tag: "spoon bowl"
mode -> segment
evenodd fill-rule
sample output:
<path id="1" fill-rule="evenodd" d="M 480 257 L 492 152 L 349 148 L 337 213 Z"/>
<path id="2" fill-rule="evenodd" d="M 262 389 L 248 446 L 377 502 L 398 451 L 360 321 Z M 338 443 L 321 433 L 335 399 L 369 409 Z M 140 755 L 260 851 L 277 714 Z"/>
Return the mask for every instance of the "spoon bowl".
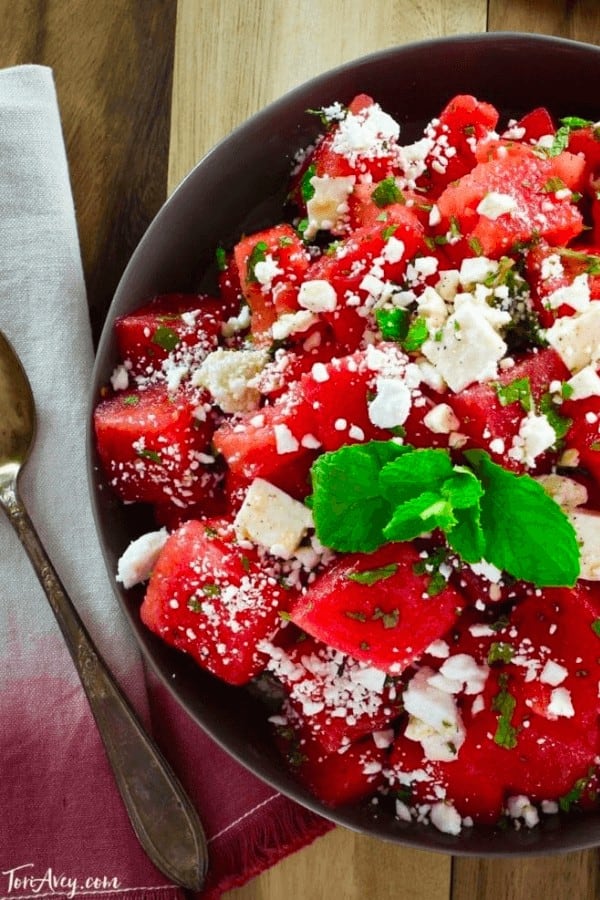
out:
<path id="1" fill-rule="evenodd" d="M 27 375 L 14 349 L 4 334 L 0 331 L 0 503 L 26 551 L 57 619 L 87 696 L 121 795 L 138 839 L 156 866 L 177 884 L 198 892 L 204 883 L 208 859 L 205 836 L 196 812 L 165 759 L 142 727 L 134 712 L 112 677 L 66 592 L 45 551 L 20 497 L 18 487 L 19 476 L 28 458 L 35 439 L 36 417 L 34 398 Z"/>

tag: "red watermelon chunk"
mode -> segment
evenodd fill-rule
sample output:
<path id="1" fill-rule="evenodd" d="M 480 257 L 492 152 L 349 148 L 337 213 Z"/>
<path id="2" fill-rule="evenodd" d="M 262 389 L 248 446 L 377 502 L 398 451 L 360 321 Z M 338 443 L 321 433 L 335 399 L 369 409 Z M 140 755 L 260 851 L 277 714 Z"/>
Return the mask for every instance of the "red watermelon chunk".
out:
<path id="1" fill-rule="evenodd" d="M 169 537 L 154 568 L 140 612 L 143 623 L 169 644 L 191 655 L 200 666 L 230 684 L 244 684 L 265 668 L 267 656 L 256 647 L 261 640 L 272 640 L 281 628 L 280 612 L 286 610 L 291 596 L 290 590 L 282 586 L 276 567 L 260 556 L 256 549 L 237 545 L 230 521 L 217 519 L 204 522 L 189 520 Z"/>
<path id="2" fill-rule="evenodd" d="M 535 457 L 533 465 L 529 464 L 517 438 L 523 423 L 527 421 L 528 414 L 543 414 L 550 397 L 550 386 L 568 380 L 570 373 L 556 352 L 549 348 L 525 356 L 511 368 L 500 373 L 497 382 L 474 384 L 457 394 L 449 393 L 446 399 L 460 421 L 459 431 L 469 437 L 469 445 L 486 450 L 494 460 L 509 469 L 516 471 L 534 468 L 542 471 L 551 461 L 552 457 L 545 453 Z"/>
<path id="3" fill-rule="evenodd" d="M 272 405 L 253 411 L 241 414 L 223 423 L 215 432 L 213 442 L 215 449 L 222 454 L 231 472 L 248 481 L 260 477 L 278 484 L 277 473 L 294 465 L 298 480 L 301 476 L 307 479 L 308 471 L 320 444 L 315 435 L 316 430 L 314 410 L 298 390 L 297 384 L 292 384 L 289 391 L 277 398 Z"/>
<path id="4" fill-rule="evenodd" d="M 492 628 L 468 621 L 464 630 L 459 626 L 456 639 L 437 672 L 447 678 L 448 666 L 461 654 L 480 666 L 490 666 L 483 689 L 474 694 L 464 690 L 455 694 L 464 739 L 452 761 L 442 761 L 424 753 L 421 743 L 401 734 L 392 753 L 391 768 L 401 785 L 410 771 L 421 773 L 419 778 L 412 777 L 413 802 L 431 802 L 445 795 L 460 813 L 481 822 L 496 822 L 501 816 L 508 798 L 524 796 L 532 803 L 561 800 L 564 809 L 578 780 L 592 781 L 600 733 L 598 718 L 599 638 L 596 632 L 600 607 L 599 591 L 578 587 L 574 589 L 547 589 L 542 596 L 532 594 L 516 606 L 506 622 L 500 619 Z"/>
<path id="5" fill-rule="evenodd" d="M 524 145 L 515 145 L 487 162 L 481 162 L 455 184 L 450 184 L 439 197 L 437 203 L 442 218 L 448 223 L 454 222 L 462 235 L 471 246 L 475 245 L 485 256 L 496 258 L 508 252 L 518 244 L 531 241 L 533 235 L 545 238 L 550 244 L 565 245 L 582 232 L 583 218 L 577 206 L 572 202 L 570 192 L 567 197 L 554 187 L 558 178 L 563 187 L 576 190 L 583 171 L 584 161 L 566 151 L 555 158 L 542 158 Z"/>
<path id="6" fill-rule="evenodd" d="M 384 783 L 384 765 L 386 749 L 378 748 L 371 737 L 366 737 L 346 747 L 340 752 L 327 753 L 302 725 L 291 718 L 289 722 L 275 725 L 276 742 L 289 768 L 300 782 L 326 805 L 334 807 L 357 802 L 375 793 Z"/>
<path id="7" fill-rule="evenodd" d="M 255 340 L 259 342 L 269 341 L 269 331 L 279 314 L 296 310 L 298 290 L 310 262 L 308 252 L 292 227 L 285 223 L 243 238 L 234 249 L 234 258 L 242 292 L 251 310 L 251 330 Z"/>
<path id="8" fill-rule="evenodd" d="M 291 608 L 291 617 L 296 625 L 319 640 L 342 652 L 391 674 L 399 674 L 420 656 L 427 646 L 451 628 L 464 605 L 464 598 L 450 584 L 432 597 L 428 593 L 431 578 L 421 572 L 422 557 L 411 543 L 388 544 L 371 554 L 344 554 L 328 569 L 318 576 Z"/>
<path id="9" fill-rule="evenodd" d="M 170 356 L 179 362 L 191 365 L 199 364 L 206 355 L 216 348 L 221 331 L 224 309 L 223 301 L 204 296 L 179 294 L 160 295 L 135 311 L 116 320 L 114 327 L 119 356 L 133 376 L 156 377 L 156 373 L 160 372 L 162 363 Z"/>
<path id="10" fill-rule="evenodd" d="M 298 640 L 285 647 L 269 647 L 270 660 L 267 667 L 279 680 L 290 694 L 285 708 L 293 711 L 313 738 L 328 752 L 334 752 L 369 733 L 388 727 L 390 722 L 402 712 L 397 685 L 385 673 L 365 663 L 359 662 L 305 635 L 301 635 Z"/>
<path id="11" fill-rule="evenodd" d="M 572 424 L 566 436 L 565 445 L 567 450 L 572 449 L 577 452 L 578 464 L 589 471 L 596 483 L 600 485 L 600 397 L 594 396 L 583 399 L 577 400 L 566 400 L 563 405 L 562 410 L 564 414 L 572 419 Z"/>
<path id="12" fill-rule="evenodd" d="M 202 393 L 179 390 L 172 395 L 160 384 L 147 389 L 121 393 L 103 400 L 97 406 L 94 413 L 94 423 L 98 452 L 109 483 L 124 502 L 170 503 L 183 508 L 202 502 L 206 494 L 212 492 L 221 479 L 209 448 L 214 426 L 213 416 L 197 417 L 196 412 L 202 405 Z"/>

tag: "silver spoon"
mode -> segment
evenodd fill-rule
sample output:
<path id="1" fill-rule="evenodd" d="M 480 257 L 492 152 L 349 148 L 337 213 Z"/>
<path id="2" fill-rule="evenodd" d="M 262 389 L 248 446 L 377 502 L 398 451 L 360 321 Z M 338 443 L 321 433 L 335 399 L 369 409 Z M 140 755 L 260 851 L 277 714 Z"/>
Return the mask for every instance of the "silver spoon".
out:
<path id="1" fill-rule="evenodd" d="M 208 864 L 208 854 L 204 832 L 192 804 L 165 759 L 145 731 L 102 660 L 43 547 L 18 493 L 18 479 L 34 441 L 36 425 L 36 412 L 31 386 L 18 356 L 4 335 L 0 331 L 0 503 L 23 544 L 55 614 L 87 696 L 133 828 L 142 846 L 154 864 L 174 882 L 193 891 L 199 891 L 203 885 Z"/>

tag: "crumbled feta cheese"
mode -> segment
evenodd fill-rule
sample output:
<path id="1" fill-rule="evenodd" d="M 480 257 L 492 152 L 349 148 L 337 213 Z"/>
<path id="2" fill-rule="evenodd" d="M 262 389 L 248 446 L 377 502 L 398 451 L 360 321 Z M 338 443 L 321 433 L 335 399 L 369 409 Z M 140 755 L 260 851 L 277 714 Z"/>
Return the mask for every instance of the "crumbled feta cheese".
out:
<path id="1" fill-rule="evenodd" d="M 542 260 L 540 269 L 540 273 L 542 280 L 548 280 L 562 277 L 564 274 L 564 269 L 561 258 L 559 254 L 551 254 Z"/>
<path id="2" fill-rule="evenodd" d="M 335 234 L 341 231 L 348 209 L 347 198 L 352 191 L 355 183 L 355 176 L 325 177 L 313 176 L 310 181 L 315 193 L 306 203 L 308 224 L 304 234 L 306 241 L 314 238 L 319 230 L 329 230 Z"/>
<path id="3" fill-rule="evenodd" d="M 546 332 L 546 338 L 550 346 L 554 348 L 568 368 L 573 372 L 577 372 L 600 359 L 600 301 L 591 301 L 584 311 L 574 316 L 565 316 L 558 318 Z"/>
<path id="4" fill-rule="evenodd" d="M 269 359 L 268 350 L 230 350 L 219 348 L 207 356 L 191 378 L 194 387 L 204 386 L 211 394 L 216 404 L 226 413 L 251 410 L 257 408 L 260 400 L 260 394 L 257 388 L 251 383 L 252 379 L 262 371 Z"/>
<path id="5" fill-rule="evenodd" d="M 400 240 L 393 235 L 391 235 L 387 240 L 382 253 L 383 260 L 391 264 L 398 263 L 404 256 L 405 250 L 405 246 L 404 242 Z"/>
<path id="6" fill-rule="evenodd" d="M 551 660 L 547 660 L 540 674 L 539 678 L 540 682 L 556 687 L 562 683 L 566 678 L 568 674 L 568 670 L 563 666 Z"/>
<path id="7" fill-rule="evenodd" d="M 380 145 L 396 141 L 399 135 L 400 127 L 398 123 L 376 103 L 374 103 L 355 114 L 349 112 L 340 123 L 334 137 L 332 144 L 333 151 L 341 155 L 352 157 L 357 154 L 372 154 Z"/>
<path id="8" fill-rule="evenodd" d="M 440 434 L 447 434 L 458 430 L 460 423 L 453 410 L 448 404 L 442 403 L 432 408 L 423 418 L 423 422 L 428 429 L 433 433 Z"/>
<path id="9" fill-rule="evenodd" d="M 145 581 L 149 578 L 161 551 L 168 538 L 168 531 L 164 528 L 158 531 L 147 533 L 132 541 L 120 558 L 118 562 L 116 580 L 127 589 Z"/>
<path id="10" fill-rule="evenodd" d="M 600 581 L 600 513 L 594 511 L 578 509 L 569 513 L 569 518 L 574 527 L 580 546 L 580 567 L 580 577 L 585 580 Z"/>
<path id="11" fill-rule="evenodd" d="M 271 254 L 266 254 L 265 259 L 257 262 L 254 267 L 254 275 L 257 281 L 264 287 L 270 287 L 274 278 L 279 275 L 283 274 L 283 269 L 280 268 Z"/>
<path id="12" fill-rule="evenodd" d="M 574 716 L 575 712 L 572 703 L 570 691 L 563 687 L 556 687 L 551 693 L 551 698 L 547 710 L 549 717 L 553 718 L 564 717 L 570 718 Z"/>
<path id="13" fill-rule="evenodd" d="M 322 279 L 306 280 L 300 287 L 298 298 L 298 303 L 301 307 L 314 313 L 330 312 L 336 309 L 337 303 L 337 295 L 335 290 L 331 284 L 327 281 Z"/>
<path id="14" fill-rule="evenodd" d="M 488 321 L 476 304 L 464 303 L 447 320 L 441 332 L 441 340 L 428 339 L 421 348 L 424 355 L 439 371 L 450 388 L 457 393 L 475 381 L 484 381 L 497 376 L 497 363 L 506 352 L 507 346 Z"/>
<path id="15" fill-rule="evenodd" d="M 427 666 L 422 666 L 409 682 L 403 694 L 404 709 L 409 713 L 409 721 L 404 733 L 408 739 L 420 742 L 428 760 L 450 761 L 454 760 L 465 738 L 465 729 L 456 702 L 451 694 L 429 683 L 430 679 L 435 676 L 435 672 Z"/>
<path id="16" fill-rule="evenodd" d="M 557 309 L 564 304 L 569 306 L 576 311 L 580 312 L 589 307 L 590 301 L 590 293 L 589 278 L 586 272 L 575 277 L 571 284 L 559 288 L 544 298 L 544 303 L 548 305 L 551 309 Z"/>
<path id="17" fill-rule="evenodd" d="M 495 260 L 490 259 L 484 256 L 478 256 L 480 257 L 466 258 L 462 260 L 458 276 L 459 284 L 465 287 L 475 284 L 482 283 L 488 276 L 496 273 L 498 269 L 499 263 Z"/>
<path id="18" fill-rule="evenodd" d="M 512 458 L 530 467 L 534 465 L 536 458 L 556 443 L 556 432 L 544 414 L 538 415 L 532 412 L 527 414 L 521 421 L 518 434 L 513 439 L 513 445 L 507 454 Z"/>
<path id="19" fill-rule="evenodd" d="M 300 310 L 300 311 L 281 315 L 273 324 L 271 330 L 272 336 L 274 340 L 283 340 L 292 334 L 308 330 L 317 320 L 317 317 L 311 312 L 307 310 Z"/>
<path id="20" fill-rule="evenodd" d="M 517 209 L 517 202 L 512 196 L 494 191 L 491 191 L 481 200 L 476 209 L 477 213 L 489 219 L 496 220 L 501 216 L 512 212 Z"/>
<path id="21" fill-rule="evenodd" d="M 113 390 L 118 391 L 127 389 L 129 382 L 129 374 L 125 365 L 118 365 L 114 370 L 110 378 L 111 383 Z"/>
<path id="22" fill-rule="evenodd" d="M 299 546 L 306 533 L 313 525 L 311 512 L 306 506 L 275 486 L 263 479 L 257 478 L 251 484 L 234 521 L 234 529 L 238 540 L 248 540 L 265 548 L 274 555 L 285 558 L 291 557 Z"/>
<path id="23" fill-rule="evenodd" d="M 417 311 L 418 315 L 426 320 L 428 327 L 430 333 L 435 333 L 444 323 L 448 316 L 448 309 L 445 301 L 435 289 L 428 285 L 420 296 L 417 301 Z"/>
<path id="24" fill-rule="evenodd" d="M 594 365 L 587 365 L 568 380 L 567 383 L 572 390 L 569 399 L 576 400 L 584 399 L 593 396 L 600 396 L 600 378 Z"/>
<path id="25" fill-rule="evenodd" d="M 454 806 L 445 801 L 440 801 L 433 804 L 432 805 L 429 815 L 431 823 L 440 831 L 447 834 L 457 835 L 461 832 L 462 824 L 461 818 Z"/>
<path id="26" fill-rule="evenodd" d="M 539 821 L 539 815 L 535 807 L 527 796 L 521 795 L 515 795 L 507 798 L 506 810 L 509 816 L 513 819 L 522 819 L 527 827 L 535 827 Z"/>
<path id="27" fill-rule="evenodd" d="M 369 403 L 368 410 L 369 418 L 372 424 L 381 428 L 389 429 L 403 424 L 408 417 L 411 407 L 411 393 L 405 382 L 399 379 L 378 376 L 375 383 L 376 397 Z"/>

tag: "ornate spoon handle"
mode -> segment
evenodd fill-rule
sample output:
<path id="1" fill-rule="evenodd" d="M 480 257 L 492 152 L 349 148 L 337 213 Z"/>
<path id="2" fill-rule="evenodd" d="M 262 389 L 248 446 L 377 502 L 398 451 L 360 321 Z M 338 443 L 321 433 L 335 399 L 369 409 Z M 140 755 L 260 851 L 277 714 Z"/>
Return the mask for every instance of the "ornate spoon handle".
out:
<path id="1" fill-rule="evenodd" d="M 0 502 L 26 550 L 53 610 L 74 662 L 88 699 L 120 792 L 137 837 L 149 857 L 160 870 L 176 883 L 193 891 L 199 891 L 203 884 L 208 864 L 208 855 L 205 836 L 196 812 L 176 777 L 160 752 L 143 728 L 97 650 L 48 557 L 25 508 L 19 497 L 15 478 L 7 484 L 0 485 Z"/>

